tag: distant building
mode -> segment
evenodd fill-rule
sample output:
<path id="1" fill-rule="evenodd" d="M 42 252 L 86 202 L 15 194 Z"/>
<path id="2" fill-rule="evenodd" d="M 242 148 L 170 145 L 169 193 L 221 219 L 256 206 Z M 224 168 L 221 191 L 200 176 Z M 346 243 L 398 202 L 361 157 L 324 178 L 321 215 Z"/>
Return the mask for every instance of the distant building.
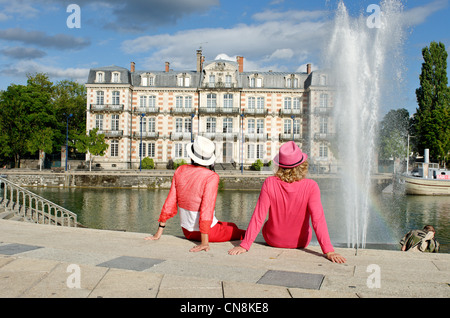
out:
<path id="1" fill-rule="evenodd" d="M 183 159 L 187 160 L 186 147 L 196 135 L 206 136 L 215 142 L 217 163 L 243 163 L 246 168 L 258 159 L 268 163 L 276 154 L 281 144 L 293 139 L 309 156 L 311 162 L 327 166 L 335 160 L 330 149 L 334 130 L 331 118 L 333 106 L 333 90 L 328 84 L 327 73 L 318 71 L 311 71 L 311 65 L 303 72 L 243 72 L 243 57 L 238 57 L 236 62 L 225 60 L 204 61 L 202 50 L 197 50 L 197 69 L 188 71 L 172 71 L 167 61 L 164 71 L 137 71 L 132 61 L 130 69 L 114 66 L 91 69 L 86 85 L 87 91 L 87 130 L 98 128 L 100 132 L 105 134 L 109 147 L 107 155 L 94 159 L 105 169 L 139 168 L 140 158 L 152 157 L 159 168 L 164 168 L 170 160 Z"/>

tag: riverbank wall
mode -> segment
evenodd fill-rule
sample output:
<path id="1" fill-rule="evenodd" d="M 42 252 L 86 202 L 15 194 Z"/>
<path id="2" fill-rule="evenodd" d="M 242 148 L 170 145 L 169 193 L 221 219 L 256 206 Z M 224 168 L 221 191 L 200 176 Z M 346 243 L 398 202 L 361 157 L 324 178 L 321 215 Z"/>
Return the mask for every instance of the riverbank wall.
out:
<path id="1" fill-rule="evenodd" d="M 83 171 L 69 172 L 62 172 L 40 171 L 24 169 L 8 169 L 10 170 L 1 171 L 0 175 L 5 177 L 9 180 L 23 187 L 69 187 L 92 188 L 125 188 L 148 189 L 169 189 L 171 185 L 174 170 L 163 170 L 143 171 L 129 170 L 121 172 L 113 171 L 97 171 L 87 172 Z M 263 183 L 266 178 L 273 174 L 269 171 L 260 172 L 248 171 L 242 173 L 239 171 L 217 171 L 220 177 L 219 190 L 260 190 Z M 319 184 L 322 191 L 333 190 L 341 186 L 341 180 L 337 174 L 312 174 L 307 177 L 314 180 Z M 392 183 L 392 174 L 378 174 L 373 176 L 373 187 L 375 191 L 381 191 Z"/>

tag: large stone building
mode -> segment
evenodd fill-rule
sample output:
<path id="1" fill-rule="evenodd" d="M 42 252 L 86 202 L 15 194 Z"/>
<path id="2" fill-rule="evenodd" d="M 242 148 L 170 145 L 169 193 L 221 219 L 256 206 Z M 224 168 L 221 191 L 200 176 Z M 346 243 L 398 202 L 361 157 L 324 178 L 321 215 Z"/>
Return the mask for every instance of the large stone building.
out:
<path id="1" fill-rule="evenodd" d="M 292 139 L 309 155 L 310 161 L 328 167 L 334 160 L 330 147 L 334 135 L 331 117 L 333 106 L 333 91 L 327 84 L 327 73 L 312 70 L 310 64 L 304 72 L 243 72 L 243 57 L 237 57 L 236 62 L 224 60 L 205 61 L 202 51 L 197 50 L 197 69 L 189 71 L 173 71 L 167 61 L 162 71 L 137 71 L 132 61 L 130 69 L 114 66 L 91 69 L 87 83 L 87 130 L 97 128 L 104 133 L 109 146 L 106 156 L 94 158 L 105 169 L 139 168 L 140 160 L 145 157 L 153 158 L 158 168 L 165 168 L 169 160 L 187 159 L 185 147 L 197 135 L 206 136 L 215 142 L 217 163 L 236 163 L 238 168 L 242 162 L 246 168 L 258 159 L 268 163 L 277 154 L 280 145 Z"/>

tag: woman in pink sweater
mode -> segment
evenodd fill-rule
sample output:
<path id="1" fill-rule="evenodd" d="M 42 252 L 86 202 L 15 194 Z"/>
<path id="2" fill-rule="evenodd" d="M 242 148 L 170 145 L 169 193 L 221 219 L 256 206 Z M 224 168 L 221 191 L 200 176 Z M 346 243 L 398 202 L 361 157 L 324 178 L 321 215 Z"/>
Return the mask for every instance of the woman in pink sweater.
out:
<path id="1" fill-rule="evenodd" d="M 274 159 L 275 164 L 279 166 L 276 176 L 267 178 L 263 184 L 259 198 L 245 235 L 244 239 L 239 246 L 235 247 L 229 251 L 229 255 L 237 255 L 248 251 L 262 227 L 262 234 L 267 244 L 274 247 L 283 248 L 306 248 L 310 242 L 312 233 L 309 223 L 310 219 L 317 238 L 323 252 L 330 261 L 338 263 L 345 263 L 345 258 L 335 252 L 331 243 L 321 201 L 319 188 L 316 182 L 305 178 L 308 168 L 307 155 L 301 151 L 295 143 L 291 141 L 282 146 L 279 153 Z M 267 222 L 263 225 L 266 218 L 268 212 L 269 214 Z"/>

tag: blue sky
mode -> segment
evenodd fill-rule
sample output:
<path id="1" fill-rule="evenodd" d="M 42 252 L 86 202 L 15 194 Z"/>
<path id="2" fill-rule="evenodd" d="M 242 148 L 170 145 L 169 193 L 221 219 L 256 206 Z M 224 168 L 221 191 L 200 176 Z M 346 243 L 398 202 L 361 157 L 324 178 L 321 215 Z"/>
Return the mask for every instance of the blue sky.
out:
<path id="1" fill-rule="evenodd" d="M 244 70 L 249 71 L 306 71 L 306 63 L 312 63 L 315 69 L 320 69 L 325 43 L 338 0 L 136 0 L 129 1 L 107 0 L 0 0 L 0 89 L 4 90 L 11 84 L 25 84 L 27 73 L 44 72 L 55 82 L 64 79 L 70 79 L 85 83 L 90 68 L 113 65 L 129 68 L 131 60 L 135 62 L 137 70 L 163 70 L 167 60 L 175 71 L 195 69 L 195 51 L 201 47 L 207 60 L 214 60 L 217 56 L 235 58 L 238 54 L 245 57 Z M 421 50 L 432 41 L 442 41 L 450 53 L 450 0 L 404 0 L 404 8 L 406 37 L 402 46 L 405 83 L 400 104 L 385 106 L 392 109 L 405 107 L 412 115 L 416 109 L 415 90 L 419 85 L 418 79 L 422 61 Z M 365 11 L 370 4 L 381 4 L 378 0 L 348 0 L 344 2 L 353 17 L 371 15 Z M 73 3 L 81 7 L 80 28 L 69 28 L 66 21 L 73 11 L 67 13 L 67 6 Z"/>

